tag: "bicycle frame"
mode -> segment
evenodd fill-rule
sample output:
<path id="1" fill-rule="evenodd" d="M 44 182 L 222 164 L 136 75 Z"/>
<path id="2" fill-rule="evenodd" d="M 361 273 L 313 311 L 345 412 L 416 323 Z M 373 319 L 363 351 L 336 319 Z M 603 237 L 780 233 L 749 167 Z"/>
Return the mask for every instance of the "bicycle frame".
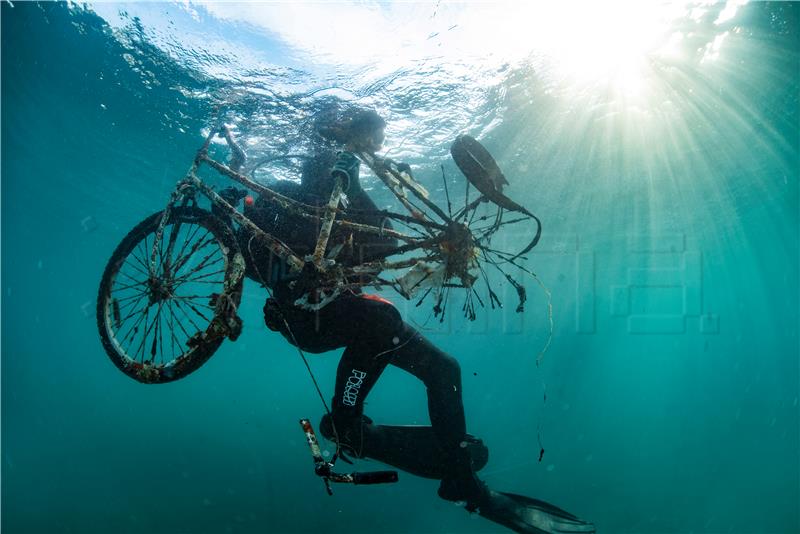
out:
<path id="1" fill-rule="evenodd" d="M 164 210 L 150 256 L 150 275 L 156 276 L 156 257 L 172 207 L 182 200 L 185 206 L 198 192 L 209 199 L 213 206 L 245 228 L 267 249 L 286 264 L 290 275 L 309 274 L 309 284 L 328 293 L 322 302 L 313 304 L 299 297 L 295 303 L 311 309 L 320 309 L 347 288 L 369 286 L 379 287 L 390 286 L 406 298 L 411 298 L 412 292 L 431 277 L 437 280 L 441 288 L 461 287 L 471 291 L 477 276 L 468 271 L 477 268 L 478 250 L 486 259 L 489 252 L 495 254 L 501 261 L 517 265 L 514 260 L 534 246 L 539 238 L 541 226 L 537 218 L 499 193 L 492 194 L 484 187 L 476 187 L 481 195 L 455 214 L 447 214 L 430 199 L 426 190 L 398 165 L 365 152 L 355 154 L 389 189 L 410 214 L 406 215 L 384 210 L 371 211 L 357 210 L 352 212 L 369 213 L 401 222 L 419 232 L 420 236 L 411 236 L 393 229 L 354 222 L 344 218 L 348 213 L 339 207 L 343 195 L 341 179 L 334 177 L 333 191 L 326 205 L 319 207 L 297 201 L 256 182 L 247 176 L 212 158 L 209 154 L 210 142 L 218 132 L 219 128 L 210 131 L 186 175 L 177 184 Z M 289 246 L 258 226 L 216 192 L 196 174 L 203 163 L 281 209 L 317 223 L 319 231 L 313 253 L 301 258 Z M 499 252 L 479 243 L 472 235 L 468 227 L 477 207 L 490 200 L 500 207 L 492 232 L 499 228 L 503 209 L 521 212 L 533 218 L 539 225 L 533 241 L 521 252 L 515 255 Z M 395 239 L 402 244 L 355 265 L 343 266 L 325 255 L 334 227 Z M 426 274 L 407 272 L 413 283 L 404 276 L 393 281 L 378 278 L 381 271 L 417 268 Z M 426 255 L 409 258 L 388 259 L 420 248 Z M 414 204 L 407 191 L 428 210 L 443 222 L 438 222 Z M 439 291 L 434 311 L 438 316 L 444 296 Z M 428 264 L 443 264 L 445 268 L 434 275 Z M 235 151 L 238 147 L 226 136 L 228 147 Z M 171 254 L 173 242 L 167 247 L 167 257 Z M 489 287 L 491 301 L 497 300 Z M 520 293 L 525 292 L 518 284 L 514 284 Z M 469 181 L 474 181 L 468 177 L 467 194 L 469 198 Z M 450 282 L 455 278 L 460 279 L 460 283 Z M 488 287 L 485 271 L 481 270 Z M 520 308 L 525 297 L 521 294 Z M 355 277 L 362 281 L 353 283 Z"/>
<path id="2" fill-rule="evenodd" d="M 379 210 L 341 209 L 342 183 L 336 179 L 326 205 L 314 206 L 287 197 L 239 172 L 235 161 L 231 167 L 212 158 L 208 149 L 218 129 L 210 131 L 185 175 L 177 183 L 163 210 L 142 221 L 128 233 L 111 256 L 101 279 L 97 312 L 100 337 L 112 361 L 125 373 L 142 382 L 167 382 L 184 376 L 203 364 L 225 338 L 238 338 L 242 324 L 237 315 L 245 274 L 272 288 L 275 281 L 262 278 L 261 261 L 277 259 L 281 268 L 280 284 L 286 284 L 294 306 L 315 312 L 347 291 L 357 292 L 365 287 L 391 287 L 408 300 L 421 293 L 417 307 L 432 293 L 434 315 L 443 322 L 451 288 L 465 288 L 464 317 L 474 321 L 476 307 L 503 307 L 482 264 L 495 268 L 517 290 L 519 313 L 526 300 L 526 289 L 503 269 L 509 264 L 532 276 L 546 290 L 534 273 L 514 260 L 534 247 L 542 231 L 538 219 L 495 189 L 487 170 L 500 171 L 495 162 L 479 143 L 465 135 L 450 148 L 453 155 L 467 159 L 459 167 L 467 179 L 464 207 L 453 211 L 443 170 L 442 175 L 447 203 L 447 214 L 428 198 L 428 192 L 412 178 L 409 167 L 366 153 L 356 154 L 390 190 L 410 214 Z M 308 221 L 319 229 L 315 242 L 301 244 L 303 255 L 254 222 L 247 209 L 238 210 L 239 202 L 218 193 L 197 174 L 203 164 L 260 196 L 259 202 Z M 183 341 L 168 337 L 172 360 L 161 358 L 164 373 L 152 365 L 157 353 L 156 342 L 164 329 L 172 330 L 175 326 L 159 323 L 162 303 L 174 298 L 190 302 L 181 308 L 194 327 L 188 332 L 182 327 Z M 491 240 L 501 226 L 531 219 L 537 223 L 535 235 L 523 250 L 515 254 L 492 248 Z M 224 279 L 196 282 L 217 284 L 211 292 L 193 292 L 181 295 L 172 292 L 207 262 L 215 250 L 222 252 Z M 379 248 L 356 257 L 354 244 L 368 244 L 367 235 L 381 237 Z M 178 237 L 184 224 L 206 229 L 207 233 L 187 248 L 196 233 L 184 233 L 184 239 Z M 209 242 L 208 231 L 215 243 L 212 251 L 198 254 L 199 263 L 184 271 L 192 256 Z M 480 277 L 486 284 L 486 304 L 475 288 Z M 122 269 L 129 257 L 139 263 L 130 263 L 138 275 L 125 274 Z M 192 306 L 190 300 L 214 312 L 212 320 Z M 209 323 L 206 328 L 194 324 L 187 309 Z M 197 206 L 198 195 L 208 198 L 212 211 Z M 146 326 L 135 347 L 131 344 L 142 320 Z M 237 144 L 227 131 L 224 138 L 236 156 Z M 526 217 L 503 220 L 504 211 L 522 213 Z M 121 339 L 116 339 L 122 324 L 135 314 Z M 151 358 L 146 360 L 143 346 L 152 339 Z M 156 304 L 160 305 L 152 321 L 148 320 L 148 309 Z M 477 199 L 470 199 L 470 183 L 481 193 Z M 388 221 L 405 225 L 403 232 L 387 226 Z M 476 216 L 484 202 L 494 209 Z M 119 301 L 130 307 L 122 318 Z M 396 271 L 391 277 L 382 275 L 382 271 Z M 129 280 L 116 282 L 118 273 Z M 135 348 L 133 357 L 125 352 Z M 183 268 L 184 276 L 175 277 Z"/>
<path id="3" fill-rule="evenodd" d="M 248 177 L 209 157 L 208 148 L 217 130 L 212 130 L 196 155 L 192 165 L 184 178 L 178 182 L 164 210 L 165 215 L 162 219 L 152 249 L 150 259 L 150 275 L 155 273 L 156 252 L 160 248 L 164 228 L 169 219 L 169 211 L 182 199 L 186 202 L 199 192 L 224 213 L 251 232 L 276 256 L 288 265 L 290 272 L 298 273 L 310 262 L 318 272 L 323 273 L 334 263 L 325 259 L 324 254 L 334 225 L 355 231 L 389 237 L 402 241 L 406 244 L 391 251 L 384 257 L 423 247 L 433 245 L 442 238 L 419 239 L 388 228 L 381 228 L 353 222 L 336 217 L 342 213 L 338 206 L 343 193 L 341 180 L 337 178 L 328 203 L 323 207 L 312 206 L 296 201 L 254 181 Z M 313 254 L 306 258 L 300 258 L 285 244 L 259 227 L 205 183 L 196 174 L 202 164 L 206 164 L 213 169 L 287 211 L 308 219 L 321 222 L 318 238 Z M 404 268 L 415 264 L 424 258 L 416 258 L 393 262 L 379 260 L 362 264 L 353 269 L 353 274 L 376 275 L 383 270 Z M 435 230 L 445 230 L 446 226 L 440 224 L 386 211 L 379 213 Z M 169 255 L 173 246 L 170 242 L 167 250 Z"/>

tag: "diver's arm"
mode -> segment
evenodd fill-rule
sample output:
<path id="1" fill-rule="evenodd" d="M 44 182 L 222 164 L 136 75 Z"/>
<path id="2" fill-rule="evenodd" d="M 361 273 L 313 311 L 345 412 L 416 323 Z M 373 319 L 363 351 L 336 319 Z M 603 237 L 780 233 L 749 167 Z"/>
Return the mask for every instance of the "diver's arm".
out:
<path id="1" fill-rule="evenodd" d="M 378 214 L 379 209 L 371 198 L 361 187 L 359 180 L 359 173 L 360 161 L 350 152 L 344 151 L 339 153 L 337 160 L 331 171 L 333 175 L 339 174 L 344 180 L 346 184 L 345 190 L 349 203 L 349 208 L 373 213 L 357 217 L 357 222 L 387 229 L 394 229 L 388 219 Z M 369 234 L 362 234 L 356 236 L 355 244 L 358 248 L 357 257 L 362 261 L 367 261 L 384 253 L 398 246 L 398 241 L 392 237 Z"/>
<path id="2" fill-rule="evenodd" d="M 247 158 L 244 151 L 234 138 L 231 129 L 226 124 L 221 127 L 220 133 L 225 139 L 232 153 L 229 167 L 234 171 L 239 173 Z"/>

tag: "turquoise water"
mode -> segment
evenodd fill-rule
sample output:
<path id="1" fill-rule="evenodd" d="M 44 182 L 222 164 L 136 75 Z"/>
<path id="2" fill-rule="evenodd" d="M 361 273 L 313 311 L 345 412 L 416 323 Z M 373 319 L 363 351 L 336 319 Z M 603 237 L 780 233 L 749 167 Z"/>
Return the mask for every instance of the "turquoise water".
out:
<path id="1" fill-rule="evenodd" d="M 553 339 L 538 368 L 534 359 L 548 339 L 547 297 L 531 279 L 527 312 L 481 310 L 474 324 L 453 313 L 444 325 L 429 319 L 430 309 L 401 306 L 433 341 L 461 361 L 469 431 L 485 439 L 492 456 L 482 476 L 494 488 L 536 496 L 595 522 L 599 532 L 800 532 L 798 447 L 798 120 L 800 5 L 787 3 L 674 7 L 657 16 L 657 4 L 561 10 L 515 4 L 310 4 L 242 5 L 151 4 L 79 6 L 2 2 L 2 530 L 8 532 L 501 532 L 505 531 L 436 497 L 436 482 L 402 474 L 398 485 L 337 488 L 329 498 L 316 478 L 297 419 L 318 420 L 323 410 L 296 351 L 262 325 L 263 290 L 248 284 L 241 308 L 245 332 L 191 376 L 172 384 L 146 387 L 121 374 L 104 355 L 93 313 L 99 277 L 115 245 L 138 221 L 162 208 L 174 183 L 185 173 L 216 108 L 237 128 L 252 156 L 301 150 L 307 117 L 323 102 L 339 99 L 377 108 L 387 120 L 391 157 L 412 163 L 417 177 L 442 202 L 440 163 L 454 185 L 462 185 L 446 150 L 457 134 L 467 132 L 483 140 L 512 182 L 508 193 L 543 219 L 543 240 L 527 261 L 553 295 Z M 371 395 L 367 413 L 381 423 L 427 423 L 424 387 L 398 370 L 390 368 Z M 336 353 L 310 360 L 326 395 L 332 392 Z M 365 182 L 382 204 L 390 199 L 368 175 Z M 512 288 L 502 287 L 502 298 L 511 303 Z"/>

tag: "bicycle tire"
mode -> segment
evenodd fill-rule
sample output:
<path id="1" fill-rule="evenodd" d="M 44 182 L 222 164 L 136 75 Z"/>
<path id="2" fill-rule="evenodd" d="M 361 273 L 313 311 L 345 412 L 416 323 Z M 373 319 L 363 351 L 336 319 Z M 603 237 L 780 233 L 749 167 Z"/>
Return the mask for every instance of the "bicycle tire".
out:
<path id="1" fill-rule="evenodd" d="M 235 314 L 241 299 L 244 270 L 244 261 L 230 226 L 210 212 L 196 207 L 173 207 L 165 227 L 158 256 L 157 276 L 149 275 L 149 255 L 153 245 L 147 239 L 158 231 L 163 212 L 158 212 L 145 219 L 130 231 L 116 248 L 106 266 L 99 287 L 97 306 L 97 324 L 103 347 L 115 366 L 128 376 L 142 383 L 165 383 L 181 379 L 199 368 L 213 355 L 227 336 L 235 340 L 241 329 L 241 320 Z M 144 316 L 144 327 L 140 348 L 144 347 L 141 359 L 138 347 L 132 357 L 129 353 L 138 335 L 141 316 L 122 340 L 120 301 L 122 297 L 133 303 L 133 312 L 125 308 L 126 319 L 137 313 Z M 178 295 L 179 288 L 197 286 L 201 283 L 219 287 L 220 292 L 208 294 L 209 305 L 199 301 L 207 297 Z M 209 274 L 203 270 L 221 260 L 209 264 L 207 259 L 198 262 L 190 256 L 207 249 L 209 244 L 212 250 L 206 258 L 210 259 L 217 249 L 224 268 Z M 164 353 L 156 363 L 156 351 L 160 335 L 162 353 L 165 321 L 173 326 L 167 336 L 173 356 L 166 362 Z M 173 249 L 164 250 L 168 232 L 174 246 L 181 237 L 181 230 L 185 230 L 183 247 L 175 258 L 175 264 L 170 266 Z M 205 229 L 202 239 L 209 239 L 191 245 L 184 260 L 183 253 L 190 241 L 189 229 L 194 227 Z M 176 330 L 176 308 L 191 320 L 194 335 L 189 334 L 181 321 L 177 321 L 183 332 Z M 145 357 L 149 332 L 153 332 L 152 349 L 149 360 Z M 159 304 L 152 325 L 148 322 L 151 307 Z M 213 318 L 209 319 L 200 310 L 201 306 L 213 312 Z M 218 283 L 208 278 L 224 273 L 224 278 Z M 200 318 L 207 319 L 208 325 L 204 328 L 198 325 Z M 125 291 L 131 291 L 133 296 L 113 297 Z M 131 343 L 126 350 L 124 341 L 132 333 Z M 132 280 L 126 284 L 115 284 L 124 277 Z M 146 297 L 148 301 L 140 311 L 137 306 Z M 187 274 L 179 274 L 183 268 L 193 269 Z M 176 339 L 180 352 L 175 356 Z M 179 334 L 187 338 L 181 345 Z M 136 280 L 146 275 L 148 280 Z"/>

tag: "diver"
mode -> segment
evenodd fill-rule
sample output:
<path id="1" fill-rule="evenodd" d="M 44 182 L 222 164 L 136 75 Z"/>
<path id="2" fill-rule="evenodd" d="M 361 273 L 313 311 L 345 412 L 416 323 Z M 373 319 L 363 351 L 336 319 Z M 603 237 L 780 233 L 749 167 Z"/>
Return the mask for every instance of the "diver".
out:
<path id="1" fill-rule="evenodd" d="M 344 452 L 354 457 L 375 459 L 417 475 L 441 480 L 437 495 L 444 499 L 466 503 L 466 509 L 520 532 L 594 532 L 594 527 L 551 505 L 521 496 L 492 491 L 475 473 L 488 462 L 488 451 L 482 441 L 467 433 L 462 396 L 461 371 L 457 360 L 437 347 L 405 321 L 390 300 L 351 288 L 315 311 L 297 306 L 298 293 L 286 266 L 268 250 L 254 244 L 253 235 L 240 226 L 237 237 L 248 262 L 247 276 L 268 287 L 273 293 L 263 306 L 266 326 L 281 333 L 288 342 L 306 352 L 319 353 L 345 348 L 338 365 L 330 413 L 324 416 L 319 429 Z M 338 153 L 322 147 L 303 163 L 300 184 L 288 181 L 271 186 L 276 191 L 306 204 L 321 206 L 327 204 L 336 175 L 343 179 L 348 220 L 391 228 L 360 183 L 358 152 L 376 153 L 383 146 L 386 122 L 373 110 L 359 110 L 316 131 L 325 141 L 344 147 Z M 364 402 L 387 366 L 393 365 L 419 378 L 426 386 L 431 426 L 379 426 L 364 414 Z M 260 198 L 244 207 L 245 215 L 264 230 L 281 240 L 300 256 L 311 254 L 317 242 L 317 224 Z M 398 245 L 393 238 L 336 230 L 328 247 L 343 245 L 336 255 L 336 262 L 363 261 L 376 251 L 384 251 Z M 245 157 L 227 129 L 222 130 L 233 150 L 232 164 L 239 168 Z M 226 190 L 221 193 L 236 204 L 243 195 L 235 190 Z"/>

